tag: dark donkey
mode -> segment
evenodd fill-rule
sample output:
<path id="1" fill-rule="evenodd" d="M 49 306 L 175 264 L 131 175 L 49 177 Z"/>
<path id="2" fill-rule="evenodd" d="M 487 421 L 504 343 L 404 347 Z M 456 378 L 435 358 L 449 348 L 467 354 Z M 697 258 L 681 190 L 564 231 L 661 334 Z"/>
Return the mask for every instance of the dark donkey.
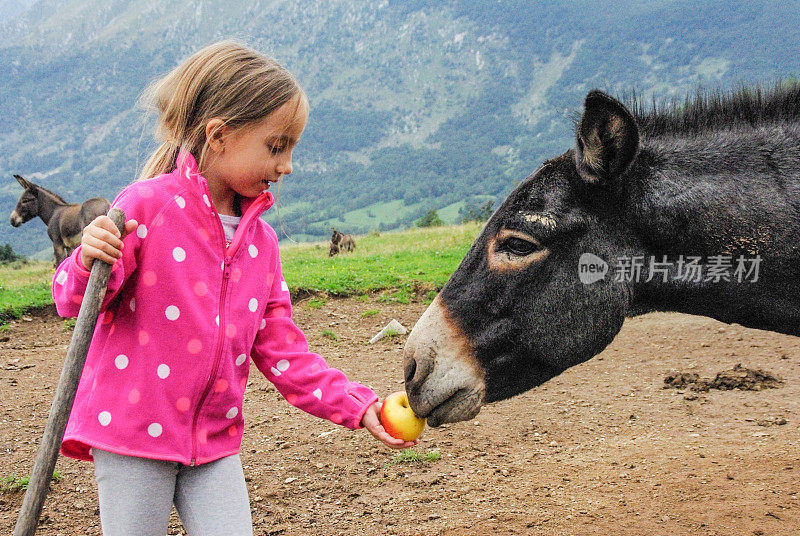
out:
<path id="1" fill-rule="evenodd" d="M 340 243 L 344 235 L 338 231 L 334 228 L 332 228 L 332 233 L 330 241 L 329 252 L 329 258 L 339 253 L 340 249 Z"/>
<path id="2" fill-rule="evenodd" d="M 433 425 L 474 418 L 482 404 L 508 398 L 538 385 L 601 352 L 616 336 L 626 317 L 650 311 L 677 311 L 787 334 L 800 335 L 800 87 L 794 83 L 766 92 L 745 89 L 733 95 L 699 95 L 694 102 L 644 113 L 638 104 L 633 112 L 601 91 L 590 91 L 576 129 L 575 148 L 546 162 L 511 193 L 486 225 L 456 271 L 412 331 L 405 349 L 406 386 L 413 410 Z"/>
<path id="3" fill-rule="evenodd" d="M 18 227 L 38 215 L 47 226 L 48 235 L 53 243 L 55 259 L 55 265 L 58 266 L 80 242 L 84 227 L 95 218 L 108 212 L 110 204 L 105 198 L 95 197 L 79 204 L 72 204 L 68 203 L 55 193 L 33 183 L 18 175 L 13 175 L 24 189 L 10 218 L 10 222 L 13 227 Z"/>

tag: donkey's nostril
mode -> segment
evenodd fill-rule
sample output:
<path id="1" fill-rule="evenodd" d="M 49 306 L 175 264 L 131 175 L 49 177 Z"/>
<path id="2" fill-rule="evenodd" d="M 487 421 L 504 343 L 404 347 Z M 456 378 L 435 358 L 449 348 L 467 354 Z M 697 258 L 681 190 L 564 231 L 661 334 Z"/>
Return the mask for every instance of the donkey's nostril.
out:
<path id="1" fill-rule="evenodd" d="M 406 383 L 410 382 L 413 378 L 416 372 L 417 364 L 415 359 L 411 358 L 407 360 L 405 367 L 405 381 Z"/>

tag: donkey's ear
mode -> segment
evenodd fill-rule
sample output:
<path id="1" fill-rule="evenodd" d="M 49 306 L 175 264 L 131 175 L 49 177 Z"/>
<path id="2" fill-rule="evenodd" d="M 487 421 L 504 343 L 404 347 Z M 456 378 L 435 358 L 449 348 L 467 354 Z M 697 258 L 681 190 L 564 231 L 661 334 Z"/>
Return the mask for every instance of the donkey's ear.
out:
<path id="1" fill-rule="evenodd" d="M 586 182 L 596 184 L 607 184 L 625 172 L 636 157 L 639 147 L 639 132 L 634 118 L 624 105 L 615 99 L 598 90 L 593 90 L 586 97 L 584 111 L 576 130 L 575 162 L 579 174 Z"/>
<path id="2" fill-rule="evenodd" d="M 33 190 L 35 189 L 35 185 L 26 179 L 19 175 L 14 174 L 14 177 L 18 182 L 21 186 L 27 190 Z"/>

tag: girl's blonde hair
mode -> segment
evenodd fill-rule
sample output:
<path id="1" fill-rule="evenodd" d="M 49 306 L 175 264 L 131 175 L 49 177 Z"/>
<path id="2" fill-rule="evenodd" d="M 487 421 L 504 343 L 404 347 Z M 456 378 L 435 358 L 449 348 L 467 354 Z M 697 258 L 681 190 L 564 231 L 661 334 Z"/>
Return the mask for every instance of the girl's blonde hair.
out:
<path id="1" fill-rule="evenodd" d="M 272 59 L 249 48 L 232 41 L 222 41 L 201 49 L 164 77 L 151 84 L 142 95 L 139 103 L 158 112 L 156 136 L 162 143 L 150 157 L 140 175 L 139 181 L 173 170 L 179 149 L 184 148 L 194 156 L 201 171 L 204 166 L 206 151 L 206 125 L 211 118 L 221 118 L 226 125 L 235 129 L 260 120 L 293 99 L 297 101 L 297 108 L 307 107 L 307 99 L 297 80 L 284 68 Z"/>

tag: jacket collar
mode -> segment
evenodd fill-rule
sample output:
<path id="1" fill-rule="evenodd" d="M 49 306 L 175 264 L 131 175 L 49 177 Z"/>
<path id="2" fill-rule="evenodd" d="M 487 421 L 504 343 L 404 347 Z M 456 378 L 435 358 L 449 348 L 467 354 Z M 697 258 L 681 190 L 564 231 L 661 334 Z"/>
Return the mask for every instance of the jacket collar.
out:
<path id="1" fill-rule="evenodd" d="M 176 168 L 174 173 L 177 173 L 178 180 L 199 196 L 206 195 L 210 206 L 216 210 L 211 199 L 210 192 L 208 186 L 207 179 L 200 174 L 198 165 L 193 155 L 187 150 L 181 149 L 178 154 L 176 160 Z M 265 190 L 262 194 L 256 197 L 250 197 L 242 198 L 242 203 L 241 208 L 243 217 L 251 207 L 258 212 L 257 216 L 270 208 L 274 202 L 274 198 L 271 192 Z"/>

